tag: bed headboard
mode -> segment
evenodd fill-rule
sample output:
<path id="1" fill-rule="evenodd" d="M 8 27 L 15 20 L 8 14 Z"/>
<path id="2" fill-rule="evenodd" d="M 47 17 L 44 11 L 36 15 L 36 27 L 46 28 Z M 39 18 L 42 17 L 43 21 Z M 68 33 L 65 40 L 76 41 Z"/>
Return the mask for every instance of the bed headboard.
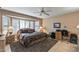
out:
<path id="1" fill-rule="evenodd" d="M 31 33 L 35 32 L 35 30 L 30 28 L 23 28 L 19 30 L 21 33 Z"/>

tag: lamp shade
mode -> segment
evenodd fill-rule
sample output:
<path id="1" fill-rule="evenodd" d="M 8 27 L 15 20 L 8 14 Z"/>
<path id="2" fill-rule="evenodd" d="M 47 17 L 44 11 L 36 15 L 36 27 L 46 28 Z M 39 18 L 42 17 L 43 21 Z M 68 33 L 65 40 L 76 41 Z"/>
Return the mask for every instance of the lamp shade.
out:
<path id="1" fill-rule="evenodd" d="M 78 28 L 79 30 L 79 26 L 78 24 L 76 28 Z"/>
<path id="2" fill-rule="evenodd" d="M 40 28 L 40 32 L 48 33 L 46 29 L 46 28 L 41 26 Z"/>
<path id="3" fill-rule="evenodd" d="M 8 32 L 13 32 L 13 28 L 14 27 L 10 26 L 9 25 Z"/>
<path id="4" fill-rule="evenodd" d="M 40 26 L 40 30 L 41 29 L 44 27 Z"/>

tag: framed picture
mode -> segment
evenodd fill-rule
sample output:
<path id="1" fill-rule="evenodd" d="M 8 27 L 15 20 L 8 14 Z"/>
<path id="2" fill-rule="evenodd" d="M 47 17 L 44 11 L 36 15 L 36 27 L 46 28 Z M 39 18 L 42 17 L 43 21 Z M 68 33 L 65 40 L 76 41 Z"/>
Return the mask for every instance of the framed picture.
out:
<path id="1" fill-rule="evenodd" d="M 54 28 L 60 28 L 61 27 L 61 23 L 54 23 Z"/>

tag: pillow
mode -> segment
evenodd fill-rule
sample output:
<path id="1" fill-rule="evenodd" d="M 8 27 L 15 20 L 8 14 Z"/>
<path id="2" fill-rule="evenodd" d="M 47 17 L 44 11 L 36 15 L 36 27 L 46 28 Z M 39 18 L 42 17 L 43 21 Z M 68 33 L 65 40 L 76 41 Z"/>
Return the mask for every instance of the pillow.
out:
<path id="1" fill-rule="evenodd" d="M 30 29 L 29 28 L 28 33 L 32 33 L 36 31 L 34 29 Z"/>
<path id="2" fill-rule="evenodd" d="M 19 32 L 24 33 L 32 33 L 36 31 L 33 29 L 28 28 L 24 28 L 19 30 L 21 31 Z"/>

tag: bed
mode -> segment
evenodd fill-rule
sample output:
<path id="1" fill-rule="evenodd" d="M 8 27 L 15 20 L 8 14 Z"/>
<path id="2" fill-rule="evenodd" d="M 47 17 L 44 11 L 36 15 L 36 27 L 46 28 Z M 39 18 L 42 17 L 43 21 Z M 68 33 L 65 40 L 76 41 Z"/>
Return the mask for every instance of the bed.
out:
<path id="1" fill-rule="evenodd" d="M 19 30 L 20 34 L 19 37 L 19 41 L 22 45 L 26 47 L 27 46 L 29 46 L 42 41 L 48 38 L 50 36 L 48 34 L 41 32 L 35 32 L 34 29 L 23 29 Z"/>

